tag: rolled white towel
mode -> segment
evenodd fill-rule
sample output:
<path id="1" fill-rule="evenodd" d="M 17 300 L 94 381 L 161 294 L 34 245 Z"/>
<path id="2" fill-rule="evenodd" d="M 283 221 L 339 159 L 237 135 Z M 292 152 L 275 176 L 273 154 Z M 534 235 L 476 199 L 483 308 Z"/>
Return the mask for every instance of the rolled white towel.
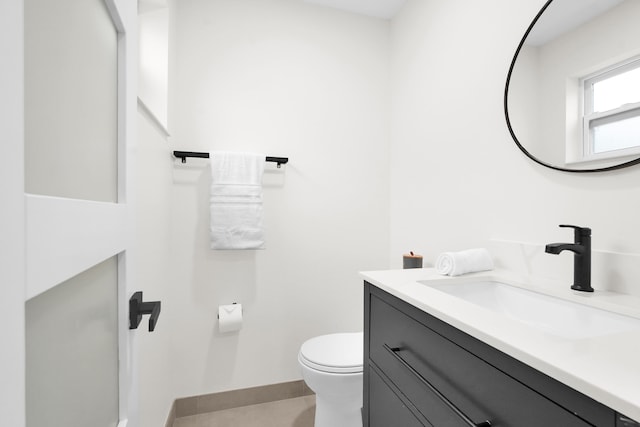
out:
<path id="1" fill-rule="evenodd" d="M 435 267 L 437 272 L 442 275 L 456 276 L 468 273 L 490 270 L 493 270 L 493 262 L 489 253 L 485 248 L 477 248 L 475 249 L 470 249 L 458 252 L 444 252 L 438 256 Z"/>

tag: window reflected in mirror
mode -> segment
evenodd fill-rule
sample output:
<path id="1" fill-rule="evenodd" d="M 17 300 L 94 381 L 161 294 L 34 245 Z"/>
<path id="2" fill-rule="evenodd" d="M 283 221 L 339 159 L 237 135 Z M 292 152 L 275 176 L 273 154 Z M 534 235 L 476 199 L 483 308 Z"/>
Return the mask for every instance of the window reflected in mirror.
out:
<path id="1" fill-rule="evenodd" d="M 640 0 L 596 0 L 587 2 L 572 0 L 554 0 L 548 2 L 534 20 L 518 48 L 512 63 L 505 90 L 505 113 L 510 131 L 517 145 L 533 160 L 546 166 L 562 170 L 595 171 L 640 163 L 640 129 L 640 99 L 638 81 L 640 62 Z"/>
<path id="2" fill-rule="evenodd" d="M 582 138 L 583 142 L 583 159 L 588 160 L 640 154 L 640 57 L 629 61 L 609 67 L 582 79 L 584 109 Z"/>

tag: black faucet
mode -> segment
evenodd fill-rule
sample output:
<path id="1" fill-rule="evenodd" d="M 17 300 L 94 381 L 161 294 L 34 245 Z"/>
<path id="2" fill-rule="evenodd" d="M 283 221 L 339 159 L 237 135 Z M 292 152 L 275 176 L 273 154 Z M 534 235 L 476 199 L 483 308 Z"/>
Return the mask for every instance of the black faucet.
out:
<path id="1" fill-rule="evenodd" d="M 575 243 L 555 243 L 547 244 L 544 251 L 551 254 L 558 254 L 564 250 L 568 250 L 574 252 L 574 284 L 570 287 L 575 290 L 587 292 L 593 292 L 594 290 L 591 286 L 591 229 L 572 225 L 559 225 L 562 227 L 574 228 L 575 232 Z"/>

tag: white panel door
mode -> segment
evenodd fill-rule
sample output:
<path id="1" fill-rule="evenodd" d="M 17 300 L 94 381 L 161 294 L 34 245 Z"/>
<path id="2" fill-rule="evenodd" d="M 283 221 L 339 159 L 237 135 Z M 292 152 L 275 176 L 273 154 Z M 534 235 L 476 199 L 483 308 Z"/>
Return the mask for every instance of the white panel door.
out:
<path id="1" fill-rule="evenodd" d="M 76 317 L 67 329 L 72 332 L 75 326 L 85 334 L 71 335 L 71 341 L 94 350 L 104 342 L 94 344 L 92 330 L 104 330 L 103 324 L 95 321 L 93 314 L 104 310 L 110 292 L 113 297 L 115 338 L 110 348 L 93 353 L 112 353 L 116 368 L 115 426 L 137 427 L 137 391 L 135 337 L 138 332 L 129 330 L 128 300 L 135 290 L 130 280 L 135 263 L 133 245 L 133 216 L 132 172 L 135 130 L 136 98 L 137 2 L 129 0 L 103 0 L 115 30 L 117 66 L 112 98 L 116 99 L 114 165 L 116 200 L 110 201 L 65 195 L 27 193 L 26 165 L 35 165 L 26 156 L 25 135 L 34 130 L 23 112 L 28 93 L 25 86 L 25 54 L 30 48 L 25 31 L 42 31 L 24 24 L 27 0 L 9 0 L 0 2 L 0 127 L 5 163 L 0 170 L 0 269 L 2 296 L 0 300 L 0 337 L 3 349 L 0 353 L 0 406 L 3 416 L 2 424 L 20 427 L 27 425 L 29 412 L 25 378 L 40 377 L 40 372 L 29 371 L 25 346 L 30 342 L 24 329 L 35 321 L 25 320 L 25 309 L 41 314 L 40 297 L 55 292 L 63 297 L 54 309 L 63 313 L 68 310 L 66 305 L 89 289 L 80 282 L 80 288 L 67 288 L 65 283 L 97 274 L 108 286 L 94 295 L 101 300 L 98 304 L 81 302 Z M 62 182 L 64 187 L 80 181 L 80 192 L 88 189 L 82 184 L 93 181 L 92 169 L 102 164 L 100 156 L 88 162 L 80 156 L 78 162 L 84 164 L 89 174 Z M 79 392 L 112 387 L 95 380 L 101 377 L 89 370 L 83 374 L 84 381 L 92 384 Z M 50 175 L 52 181 L 70 170 L 56 171 L 57 161 L 51 153 L 37 168 L 54 167 Z M 74 136 L 81 127 L 90 133 L 94 126 L 72 121 L 62 131 Z M 64 375 L 46 387 L 55 391 L 71 379 Z M 55 149 L 72 160 L 76 153 L 63 145 Z M 43 100 L 62 111 L 65 99 Z M 76 360 L 75 371 L 79 373 L 87 360 Z M 40 105 L 39 92 L 28 101 L 33 105 Z M 55 128 L 37 129 L 45 138 Z M 35 319 L 42 325 L 47 326 L 48 318 Z M 57 55 L 53 60 L 66 61 L 65 55 Z M 62 425 L 52 418 L 47 426 Z M 54 28 L 55 32 L 65 32 L 68 28 Z M 91 117 L 92 111 L 85 111 L 83 117 Z M 91 99 L 102 99 L 100 95 L 90 95 Z M 73 18 L 86 19 L 82 14 Z M 78 67 L 69 70 L 77 73 Z"/>
<path id="2" fill-rule="evenodd" d="M 3 425 L 23 427 L 25 422 L 24 345 L 24 299 L 25 295 L 24 276 L 24 197 L 23 172 L 24 168 L 23 151 L 23 28 L 22 5 L 20 1 L 0 1 L 0 146 L 5 157 L 0 172 L 0 293 L 0 340 L 2 347 L 0 354 L 0 409 Z"/>

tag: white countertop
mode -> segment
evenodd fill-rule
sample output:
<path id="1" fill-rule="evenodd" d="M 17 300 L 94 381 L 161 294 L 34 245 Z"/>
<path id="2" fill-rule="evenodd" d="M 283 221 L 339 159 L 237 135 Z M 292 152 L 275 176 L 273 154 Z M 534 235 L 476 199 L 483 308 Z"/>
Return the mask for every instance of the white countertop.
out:
<path id="1" fill-rule="evenodd" d="M 597 290 L 592 293 L 578 292 L 570 289 L 570 284 L 546 283 L 537 282 L 535 287 L 505 271 L 497 270 L 454 277 L 438 275 L 434 269 L 418 269 L 393 270 L 362 272 L 361 276 L 368 282 L 484 342 L 631 418 L 640 421 L 640 330 L 579 339 L 569 339 L 546 333 L 518 321 L 437 290 L 417 281 L 427 281 L 435 284 L 444 282 L 497 281 L 547 294 L 602 309 L 640 318 L 640 298 Z"/>

